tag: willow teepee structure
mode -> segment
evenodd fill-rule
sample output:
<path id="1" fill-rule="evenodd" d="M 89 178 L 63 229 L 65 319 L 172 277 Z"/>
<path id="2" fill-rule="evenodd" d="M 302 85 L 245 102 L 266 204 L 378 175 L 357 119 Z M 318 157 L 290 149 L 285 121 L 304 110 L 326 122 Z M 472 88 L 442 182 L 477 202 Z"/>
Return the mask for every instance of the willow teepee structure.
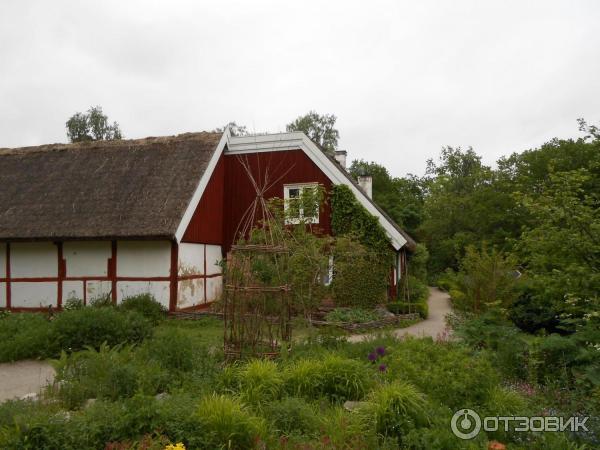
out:
<path id="1" fill-rule="evenodd" d="M 289 253 L 284 238 L 285 231 L 283 225 L 277 222 L 264 197 L 264 193 L 280 180 L 270 181 L 268 167 L 264 173 L 264 177 L 255 178 L 247 158 L 238 155 L 238 159 L 256 192 L 256 197 L 244 214 L 239 224 L 235 235 L 237 240 L 228 255 L 225 271 L 224 310 L 224 351 L 228 359 L 239 359 L 247 356 L 274 357 L 287 348 L 291 340 L 291 319 L 290 286 L 287 280 L 286 271 Z"/>

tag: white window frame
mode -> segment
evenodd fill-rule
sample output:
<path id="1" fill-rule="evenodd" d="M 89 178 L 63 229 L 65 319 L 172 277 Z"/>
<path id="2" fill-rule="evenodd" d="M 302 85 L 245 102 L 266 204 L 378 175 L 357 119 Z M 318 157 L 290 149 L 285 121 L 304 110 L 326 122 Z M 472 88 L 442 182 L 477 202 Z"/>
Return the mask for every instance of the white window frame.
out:
<path id="1" fill-rule="evenodd" d="M 300 195 L 302 195 L 302 191 L 307 188 L 313 189 L 318 187 L 318 183 L 315 182 L 311 183 L 285 184 L 284 187 L 284 210 L 287 214 L 288 209 L 288 205 L 290 198 L 290 190 L 294 189 L 298 189 L 300 191 Z M 288 224 L 298 224 L 302 222 L 312 224 L 319 224 L 319 207 L 316 208 L 316 215 L 307 219 L 304 215 L 303 207 L 299 207 L 299 218 L 287 218 L 286 216 L 285 223 Z"/>

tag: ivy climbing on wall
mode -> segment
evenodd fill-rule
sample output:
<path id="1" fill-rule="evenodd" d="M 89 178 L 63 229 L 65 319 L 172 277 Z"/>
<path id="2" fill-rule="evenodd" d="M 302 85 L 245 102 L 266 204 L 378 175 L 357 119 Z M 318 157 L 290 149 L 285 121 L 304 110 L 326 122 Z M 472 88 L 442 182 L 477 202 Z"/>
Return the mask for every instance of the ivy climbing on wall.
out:
<path id="1" fill-rule="evenodd" d="M 393 263 L 393 256 L 391 243 L 377 218 L 370 214 L 357 200 L 350 188 L 344 185 L 333 186 L 330 199 L 332 214 L 332 231 L 336 239 L 334 251 L 334 277 L 332 285 L 333 295 L 337 305 L 367 308 L 371 308 L 378 304 L 385 302 L 390 268 Z"/>
<path id="2" fill-rule="evenodd" d="M 331 221 L 333 234 L 337 236 L 348 235 L 353 235 L 357 237 L 361 243 L 370 249 L 382 255 L 390 255 L 391 243 L 383 228 L 376 217 L 370 214 L 357 200 L 355 196 L 348 186 L 344 185 L 337 185 L 332 188 L 331 197 L 331 202 L 332 216 Z"/>

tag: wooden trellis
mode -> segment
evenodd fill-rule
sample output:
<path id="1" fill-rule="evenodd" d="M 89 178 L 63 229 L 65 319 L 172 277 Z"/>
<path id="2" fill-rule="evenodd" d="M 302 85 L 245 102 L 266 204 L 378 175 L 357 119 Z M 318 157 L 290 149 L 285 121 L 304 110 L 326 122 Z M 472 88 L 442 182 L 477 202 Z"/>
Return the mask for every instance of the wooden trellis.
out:
<path id="1" fill-rule="evenodd" d="M 239 224 L 235 235 L 238 240 L 228 255 L 225 271 L 224 312 L 224 351 L 228 359 L 238 359 L 249 356 L 274 357 L 287 350 L 291 339 L 291 321 L 290 286 L 287 280 L 286 271 L 289 252 L 285 244 L 284 230 L 281 224 L 277 223 L 264 197 L 264 193 L 278 181 L 270 182 L 268 167 L 264 173 L 264 178 L 258 180 L 253 176 L 248 159 L 238 155 L 238 160 L 242 165 L 256 192 L 256 197 L 244 214 Z"/>

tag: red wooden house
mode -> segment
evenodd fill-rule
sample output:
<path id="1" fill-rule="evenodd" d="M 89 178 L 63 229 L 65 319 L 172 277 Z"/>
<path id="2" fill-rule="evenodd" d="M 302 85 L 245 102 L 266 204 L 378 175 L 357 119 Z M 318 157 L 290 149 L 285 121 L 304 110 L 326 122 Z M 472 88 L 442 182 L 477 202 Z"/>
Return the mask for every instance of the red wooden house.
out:
<path id="1" fill-rule="evenodd" d="M 265 193 L 265 197 L 295 197 L 303 188 L 319 183 L 328 191 L 332 185 L 346 184 L 368 211 L 378 218 L 390 239 L 397 259 L 390 278 L 391 292 L 395 292 L 407 251 L 414 248 L 415 242 L 372 202 L 367 178 L 360 185 L 352 179 L 340 162 L 326 154 L 301 132 L 237 137 L 226 133 L 191 133 L 169 137 L 54 145 L 0 150 L 0 307 L 16 310 L 61 307 L 70 297 L 86 301 L 109 294 L 116 303 L 133 294 L 148 292 L 171 310 L 199 307 L 218 298 L 222 288 L 221 260 L 233 244 L 237 225 L 256 194 L 237 155 L 243 155 L 258 180 L 268 168 L 270 180 L 278 180 Z M 331 233 L 329 205 L 324 205 L 313 220 L 324 233 Z"/>

